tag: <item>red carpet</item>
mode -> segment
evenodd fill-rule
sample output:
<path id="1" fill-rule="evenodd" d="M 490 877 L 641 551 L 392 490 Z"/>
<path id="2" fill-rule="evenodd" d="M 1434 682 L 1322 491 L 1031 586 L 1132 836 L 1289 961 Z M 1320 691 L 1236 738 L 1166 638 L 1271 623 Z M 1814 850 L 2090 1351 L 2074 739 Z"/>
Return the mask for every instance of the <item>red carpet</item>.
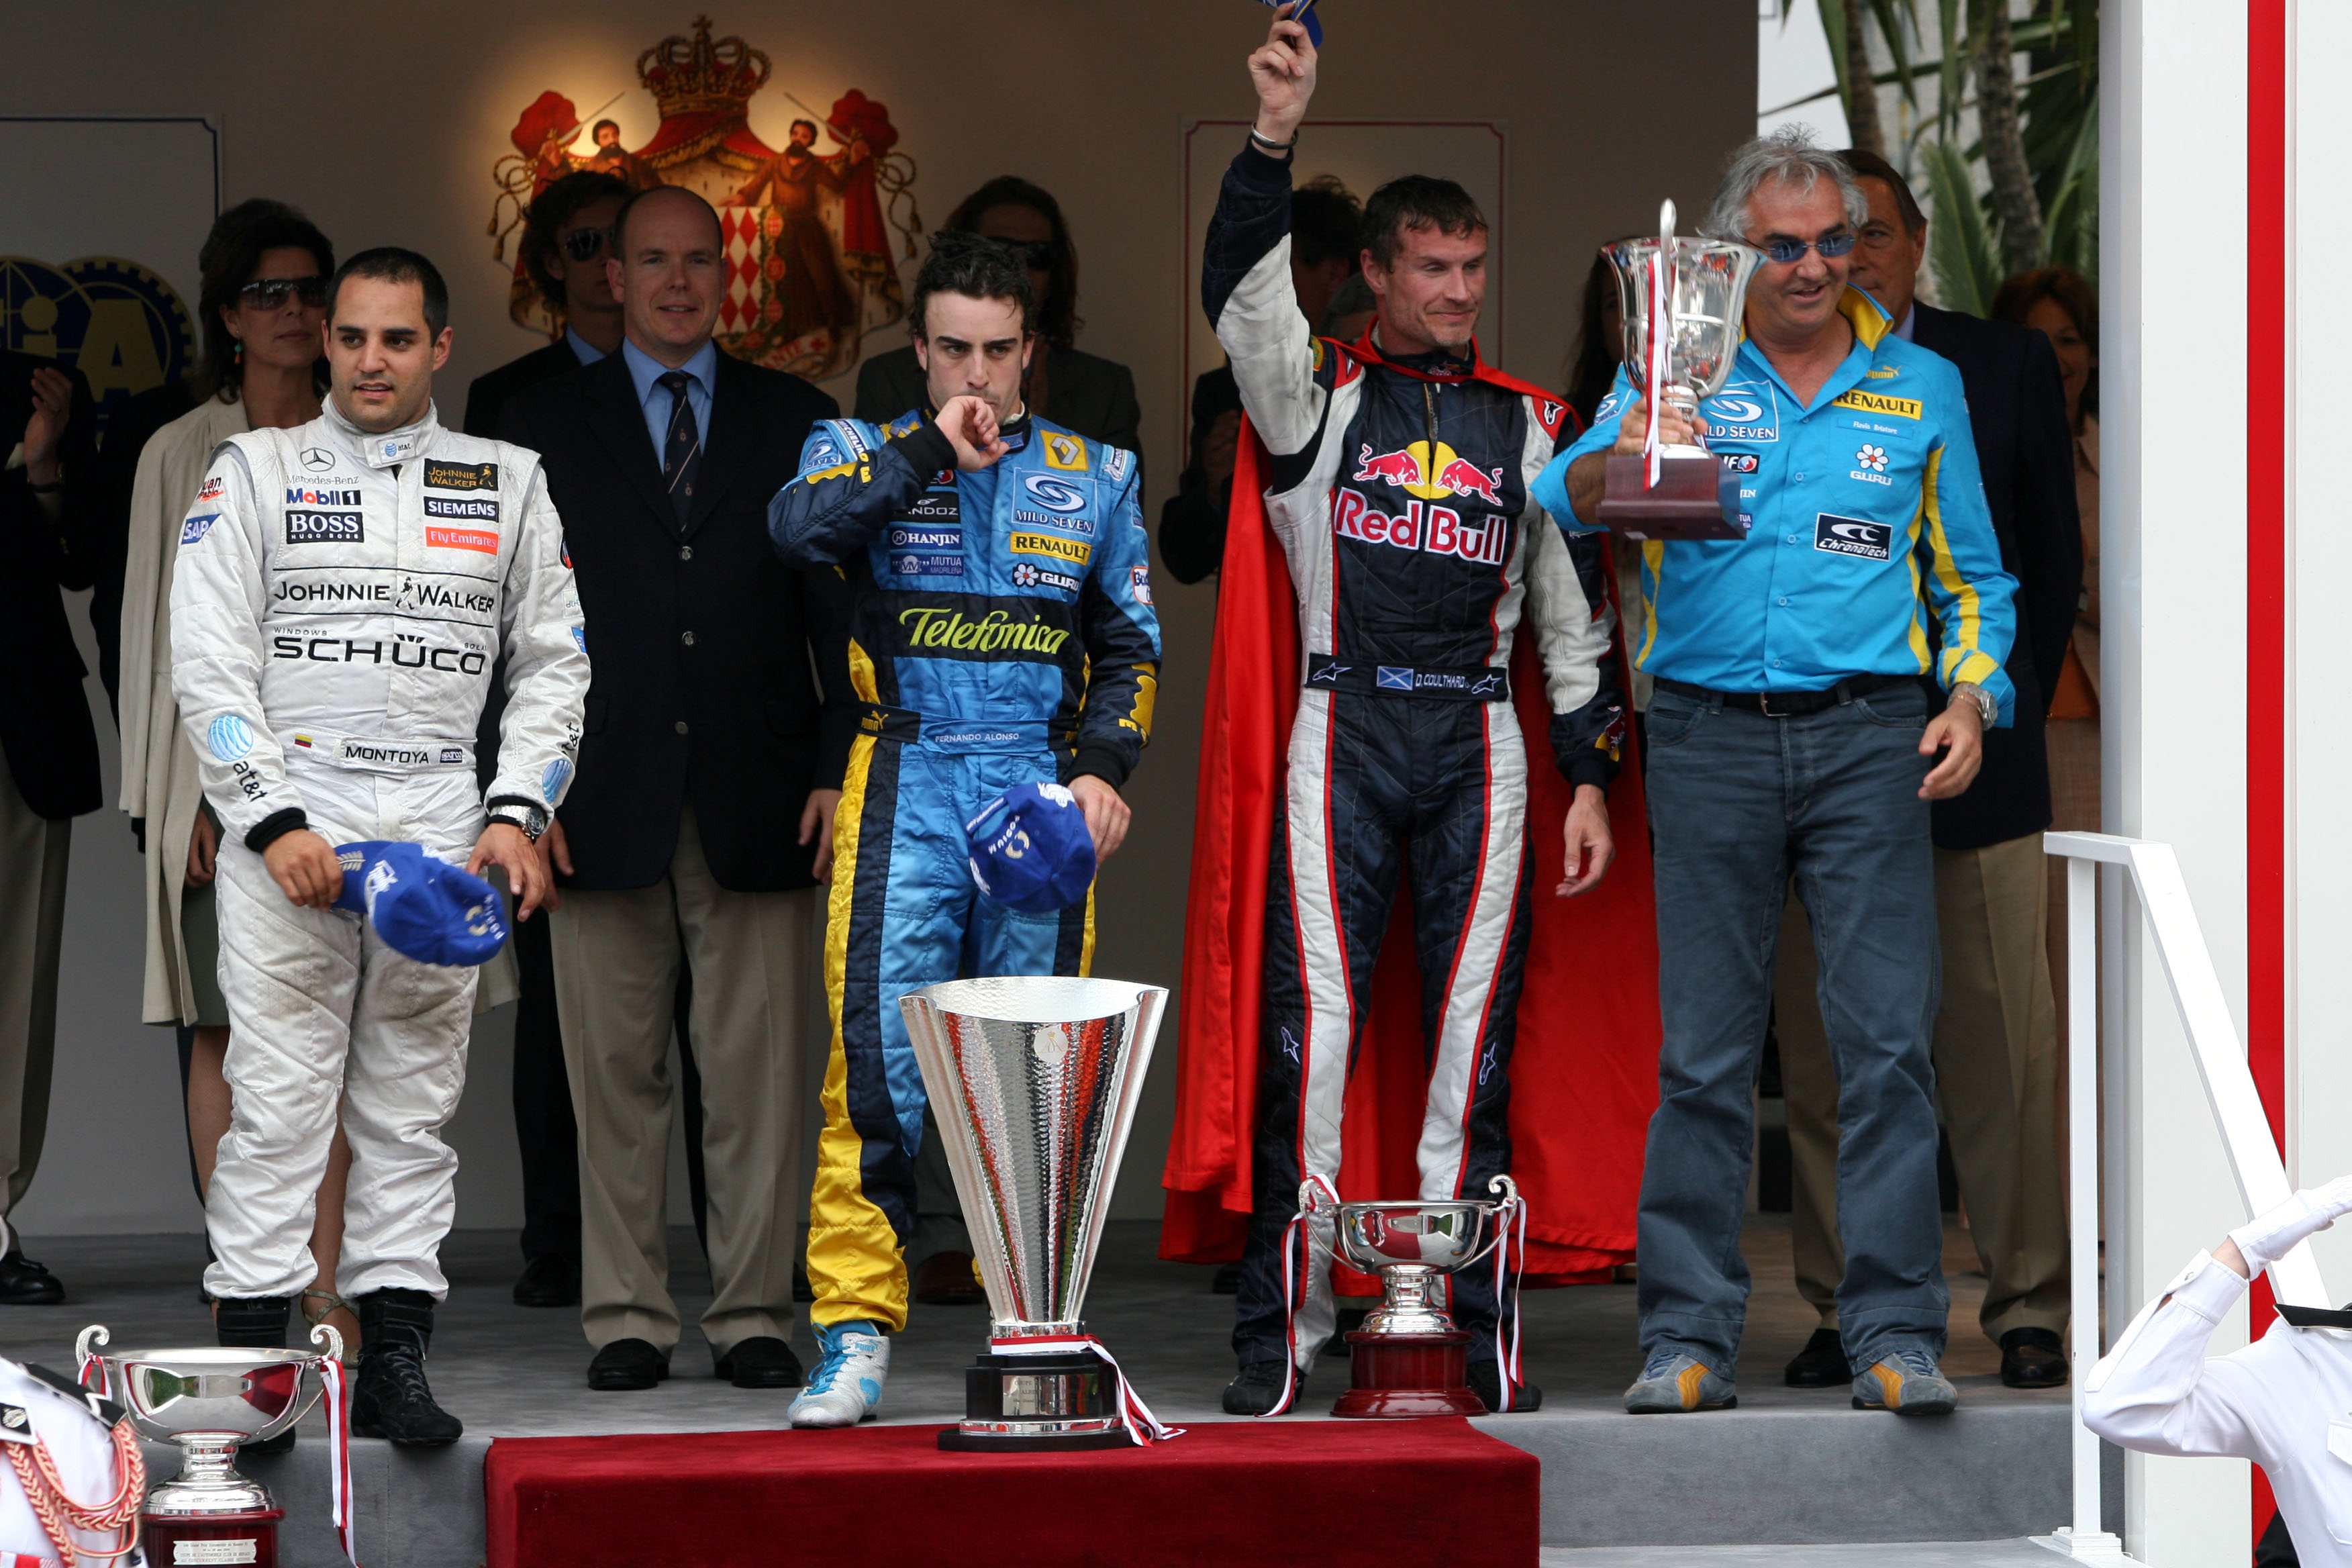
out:
<path id="1" fill-rule="evenodd" d="M 1020 1563 L 1025 1568 L 1226 1568 L 1381 1560 L 1476 1568 L 1531 1568 L 1538 1552 L 1538 1460 L 1454 1418 L 1400 1423 L 1286 1420 L 1205 1424 L 1155 1447 L 1076 1454 L 983 1456 L 940 1452 L 935 1426 L 496 1440 L 487 1458 L 488 1568 L 575 1568 L 587 1563 L 646 1563 L 675 1568 L 805 1563 L 844 1568 Z"/>

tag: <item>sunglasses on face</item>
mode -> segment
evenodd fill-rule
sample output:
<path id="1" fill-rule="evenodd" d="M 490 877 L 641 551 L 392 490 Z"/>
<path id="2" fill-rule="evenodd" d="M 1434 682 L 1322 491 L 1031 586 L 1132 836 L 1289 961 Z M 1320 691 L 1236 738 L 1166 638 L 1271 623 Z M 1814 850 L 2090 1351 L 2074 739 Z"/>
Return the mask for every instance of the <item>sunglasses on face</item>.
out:
<path id="1" fill-rule="evenodd" d="M 312 275 L 297 279 L 267 279 L 249 282 L 239 290 L 242 302 L 257 310 L 267 312 L 279 310 L 290 296 L 297 297 L 305 308 L 322 308 L 326 302 L 328 280 L 321 276 Z"/>
<path id="2" fill-rule="evenodd" d="M 1774 236 L 1759 246 L 1772 262 L 1780 264 L 1794 263 L 1801 259 L 1809 250 L 1817 251 L 1825 260 L 1851 253 L 1858 241 L 1852 230 L 1842 230 L 1814 241 L 1807 241 L 1783 236 Z"/>
<path id="3" fill-rule="evenodd" d="M 608 232 L 601 227 L 584 227 L 571 231 L 562 237 L 560 243 L 564 253 L 574 261 L 586 262 L 604 250 Z"/>

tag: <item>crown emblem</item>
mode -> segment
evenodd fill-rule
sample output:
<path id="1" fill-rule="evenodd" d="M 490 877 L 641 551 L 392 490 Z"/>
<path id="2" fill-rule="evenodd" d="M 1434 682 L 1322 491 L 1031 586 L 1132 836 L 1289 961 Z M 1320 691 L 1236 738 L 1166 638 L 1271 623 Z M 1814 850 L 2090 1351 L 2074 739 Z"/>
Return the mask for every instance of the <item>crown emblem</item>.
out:
<path id="1" fill-rule="evenodd" d="M 695 17 L 692 39 L 673 34 L 642 53 L 635 62 L 642 84 L 654 94 L 660 116 L 666 121 L 677 116 L 721 113 L 743 114 L 749 100 L 769 79 L 772 66 L 769 56 L 733 35 L 713 41 L 708 16 Z"/>

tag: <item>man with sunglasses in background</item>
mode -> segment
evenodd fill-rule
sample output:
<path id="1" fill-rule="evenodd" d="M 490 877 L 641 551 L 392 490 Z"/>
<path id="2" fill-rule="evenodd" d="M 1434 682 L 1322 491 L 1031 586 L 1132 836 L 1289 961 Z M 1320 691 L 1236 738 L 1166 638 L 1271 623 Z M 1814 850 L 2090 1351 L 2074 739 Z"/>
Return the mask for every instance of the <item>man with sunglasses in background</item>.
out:
<path id="1" fill-rule="evenodd" d="M 515 923 L 513 943 L 520 994 L 515 1022 L 512 1098 L 522 1179 L 524 1221 L 520 1241 L 526 1265 L 511 1293 L 519 1305 L 551 1308 L 577 1305 L 581 1299 L 581 1221 L 576 1122 L 564 1061 L 551 952 L 549 920 Z M 563 323 L 560 338 L 475 379 L 468 391 L 462 427 L 468 436 L 492 437 L 507 400 L 530 387 L 594 363 L 619 349 L 624 334 L 622 307 L 605 276 L 610 228 L 632 186 L 613 173 L 583 170 L 553 181 L 530 205 L 520 246 L 520 264 L 547 308 Z M 493 681 L 476 744 L 484 784 L 496 774 L 505 684 L 502 676 Z"/>
<path id="2" fill-rule="evenodd" d="M 1848 1263 L 1836 1300 L 1857 1407 L 1927 1415 L 1952 1411 L 1957 1393 L 1939 1370 L 1947 1322 L 1930 1040 L 1940 973 L 1928 803 L 1965 791 L 1980 765 L 1984 730 L 2011 723 L 2013 593 L 1983 495 L 1961 379 L 1949 362 L 1901 339 L 1885 311 L 1846 280 L 1867 203 L 1848 167 L 1794 128 L 1747 143 L 1731 159 L 1706 227 L 1766 252 L 1745 297 L 1745 335 L 1730 381 L 1700 408 L 1696 432 L 1739 480 L 1745 539 L 1643 543 L 1638 665 L 1656 681 L 1647 720 L 1662 1001 L 1661 1101 L 1650 1125 L 1639 1217 L 1642 1372 L 1625 1397 L 1632 1414 L 1729 1408 L 1749 1279 L 1738 1249 L 1753 1135 L 1751 1095 L 1767 1025 L 1781 903 L 1793 880 L 1816 933 L 1822 1011 L 1840 1086 L 1837 1214 Z M 1643 451 L 1647 412 L 1622 367 L 1591 428 L 1538 479 L 1537 499 L 1570 530 L 1595 524 L 1610 454 Z M 1664 412 L 1663 439 L 1690 441 L 1692 422 Z"/>

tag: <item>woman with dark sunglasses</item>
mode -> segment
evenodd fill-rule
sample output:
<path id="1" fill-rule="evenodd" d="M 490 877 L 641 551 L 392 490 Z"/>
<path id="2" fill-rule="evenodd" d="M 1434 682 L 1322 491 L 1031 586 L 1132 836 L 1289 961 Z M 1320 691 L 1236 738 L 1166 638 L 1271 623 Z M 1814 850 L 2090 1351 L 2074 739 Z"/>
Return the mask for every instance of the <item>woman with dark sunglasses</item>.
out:
<path id="1" fill-rule="evenodd" d="M 334 258 L 329 239 L 297 210 L 282 203 L 255 198 L 220 216 L 200 253 L 203 359 L 189 388 L 195 406 L 150 437 L 138 455 L 130 513 L 122 616 L 122 810 L 143 824 L 146 969 L 142 1016 L 149 1023 L 179 1025 L 188 1132 L 199 1194 L 208 1188 L 218 1142 L 230 1125 L 230 1094 L 223 1071 L 230 1023 L 217 978 L 218 941 L 213 884 L 220 829 L 203 802 L 194 753 L 184 733 L 171 686 L 170 595 L 174 560 L 185 528 L 206 510 L 198 490 L 214 451 L 226 437 L 257 427 L 293 427 L 318 418 L 326 381 L 322 330 Z M 333 1289 L 341 1236 L 342 1191 L 351 1156 L 339 1133 L 324 1180 L 311 1243 L 320 1271 L 302 1300 L 310 1322 L 331 1321 L 355 1348 L 359 1325 Z"/>
<path id="2" fill-rule="evenodd" d="M 1140 414 L 1132 374 L 1126 365 L 1077 350 L 1073 344 L 1083 322 L 1077 312 L 1078 261 L 1069 229 L 1055 197 L 1026 179 L 1006 174 L 988 182 L 960 203 L 944 226 L 948 231 L 979 234 L 1003 242 L 1022 257 L 1038 304 L 1036 329 L 1040 342 L 1023 390 L 1024 403 L 1052 422 L 1108 445 L 1139 453 Z M 877 423 L 892 419 L 926 402 L 926 378 L 910 346 L 875 356 L 860 369 L 855 416 Z"/>

